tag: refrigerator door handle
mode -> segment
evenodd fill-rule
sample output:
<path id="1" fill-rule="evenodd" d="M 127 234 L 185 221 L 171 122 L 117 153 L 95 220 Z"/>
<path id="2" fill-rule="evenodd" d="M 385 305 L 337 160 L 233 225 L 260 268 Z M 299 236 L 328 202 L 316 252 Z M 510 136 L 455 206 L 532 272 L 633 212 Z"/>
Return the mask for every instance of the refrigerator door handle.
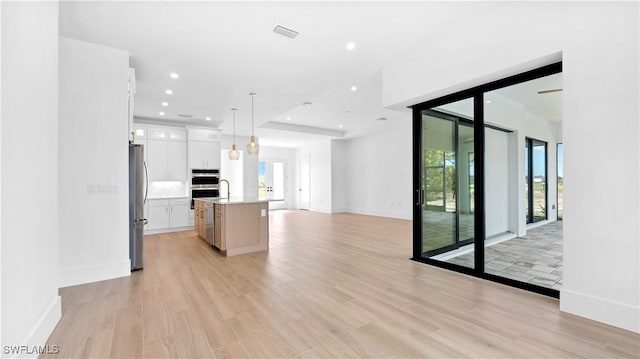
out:
<path id="1" fill-rule="evenodd" d="M 143 161 L 143 164 L 145 172 L 146 183 L 145 190 L 145 194 L 144 198 L 143 203 L 146 203 L 148 195 L 149 180 L 147 166 L 145 161 Z"/>

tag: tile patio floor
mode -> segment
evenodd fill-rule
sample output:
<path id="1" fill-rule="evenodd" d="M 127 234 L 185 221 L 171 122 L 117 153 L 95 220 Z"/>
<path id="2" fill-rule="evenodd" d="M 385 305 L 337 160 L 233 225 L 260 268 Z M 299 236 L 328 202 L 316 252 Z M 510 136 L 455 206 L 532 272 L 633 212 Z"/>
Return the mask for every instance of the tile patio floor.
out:
<path id="1" fill-rule="evenodd" d="M 516 238 L 492 245 L 485 249 L 485 272 L 508 278 L 559 290 L 562 286 L 562 225 L 562 221 L 556 221 L 527 231 L 527 236 Z M 473 252 L 448 259 L 447 262 L 469 267 L 473 266 L 474 257 Z"/>

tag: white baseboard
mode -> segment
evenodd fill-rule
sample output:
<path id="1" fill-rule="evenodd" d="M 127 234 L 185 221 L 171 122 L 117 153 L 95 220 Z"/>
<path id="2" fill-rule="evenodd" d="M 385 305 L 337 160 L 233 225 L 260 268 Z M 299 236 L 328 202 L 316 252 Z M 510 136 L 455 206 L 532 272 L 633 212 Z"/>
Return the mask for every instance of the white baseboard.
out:
<path id="1" fill-rule="evenodd" d="M 131 276 L 131 268 L 130 259 L 120 261 L 91 266 L 67 269 L 60 272 L 60 280 L 59 287 L 65 287 L 100 281 L 127 276 Z"/>
<path id="2" fill-rule="evenodd" d="M 22 343 L 23 350 L 17 353 L 2 357 L 5 358 L 38 358 L 38 349 L 45 349 L 45 345 L 48 339 L 61 317 L 61 296 L 55 296 L 51 303 L 34 325 L 32 329 Z M 50 346 L 49 351 L 55 350 Z M 25 352 L 24 348 L 28 348 Z M 53 342 L 52 346 L 56 344 Z"/>
<path id="3" fill-rule="evenodd" d="M 411 210 L 408 211 L 404 210 L 397 210 L 393 211 L 389 210 L 376 210 L 356 208 L 348 208 L 346 212 L 357 214 L 376 216 L 400 219 L 405 219 L 410 220 L 413 218 L 413 214 Z"/>
<path id="4" fill-rule="evenodd" d="M 560 310 L 566 312 L 624 329 L 638 333 L 640 333 L 640 307 L 630 305 L 569 290 L 570 289 L 561 289 L 560 294 Z"/>
<path id="5" fill-rule="evenodd" d="M 166 228 L 151 230 L 144 230 L 144 235 L 149 235 L 167 233 L 177 232 L 186 231 L 191 231 L 195 230 L 194 225 L 184 227 Z"/>

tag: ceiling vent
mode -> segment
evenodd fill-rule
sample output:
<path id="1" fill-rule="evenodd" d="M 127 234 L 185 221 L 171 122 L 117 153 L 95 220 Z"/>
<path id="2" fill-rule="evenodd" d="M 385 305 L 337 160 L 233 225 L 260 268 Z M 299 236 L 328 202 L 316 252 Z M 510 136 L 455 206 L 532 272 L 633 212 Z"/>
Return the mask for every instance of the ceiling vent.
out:
<path id="1" fill-rule="evenodd" d="M 178 114 L 179 117 L 187 118 L 191 118 L 193 117 L 192 115 L 184 114 Z"/>
<path id="2" fill-rule="evenodd" d="M 293 30 L 284 27 L 280 25 L 276 25 L 273 29 L 273 33 L 274 32 L 281 35 L 286 37 L 292 39 L 296 38 L 299 34 L 299 33 Z"/>

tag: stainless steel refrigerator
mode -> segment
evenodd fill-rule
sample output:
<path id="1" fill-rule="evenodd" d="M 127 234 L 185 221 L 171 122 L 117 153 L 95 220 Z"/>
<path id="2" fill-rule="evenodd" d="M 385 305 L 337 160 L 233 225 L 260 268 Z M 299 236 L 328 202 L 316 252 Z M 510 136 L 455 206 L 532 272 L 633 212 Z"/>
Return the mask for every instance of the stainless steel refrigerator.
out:
<path id="1" fill-rule="evenodd" d="M 129 214 L 130 226 L 129 230 L 130 238 L 130 251 L 131 271 L 138 270 L 143 268 L 143 227 L 147 224 L 147 220 L 144 216 L 144 203 L 146 202 L 148 187 L 148 180 L 146 164 L 144 161 L 143 150 L 143 146 L 139 144 L 129 144 Z"/>

